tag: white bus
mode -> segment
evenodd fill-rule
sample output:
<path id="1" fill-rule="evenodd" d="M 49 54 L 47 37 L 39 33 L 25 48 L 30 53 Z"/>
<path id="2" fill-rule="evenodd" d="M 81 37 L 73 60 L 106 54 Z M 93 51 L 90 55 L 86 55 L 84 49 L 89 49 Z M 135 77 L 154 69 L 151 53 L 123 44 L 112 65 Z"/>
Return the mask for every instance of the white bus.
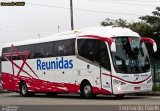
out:
<path id="1" fill-rule="evenodd" d="M 92 98 L 98 94 L 122 96 L 129 93 L 144 92 L 152 90 L 152 78 L 150 61 L 146 47 L 144 42 L 150 42 L 153 46 L 154 51 L 156 51 L 156 45 L 155 41 L 149 38 L 141 38 L 138 34 L 127 28 L 118 27 L 110 26 L 105 27 L 100 27 L 84 29 L 85 30 L 71 31 L 57 34 L 50 37 L 7 44 L 3 47 L 2 54 L 2 84 L 4 88 L 11 91 L 18 92 L 23 96 L 30 96 L 36 93 L 46 93 L 47 95 L 54 96 L 60 93 L 77 93 L 86 98 Z"/>

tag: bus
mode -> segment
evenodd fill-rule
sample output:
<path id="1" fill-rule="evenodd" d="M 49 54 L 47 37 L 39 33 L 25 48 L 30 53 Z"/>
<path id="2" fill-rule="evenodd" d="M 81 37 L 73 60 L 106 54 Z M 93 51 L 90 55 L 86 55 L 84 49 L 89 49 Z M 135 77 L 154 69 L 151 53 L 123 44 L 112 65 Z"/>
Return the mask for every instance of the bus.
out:
<path id="1" fill-rule="evenodd" d="M 153 50 L 156 51 L 157 47 L 155 42 L 153 39 L 145 37 L 140 37 L 140 35 L 127 28 L 122 27 L 110 26 L 105 27 L 96 27 L 59 33 L 49 37 L 30 40 L 6 44 L 2 50 L 2 84 L 5 89 L 11 91 L 15 92 L 19 92 L 23 96 L 30 96 L 36 93 L 45 93 L 49 96 L 55 96 L 62 93 L 72 93 L 79 94 L 85 98 L 90 98 L 94 97 L 99 94 L 108 95 L 114 95 L 117 97 L 122 97 L 126 94 L 151 91 L 152 89 L 152 79 L 151 66 L 150 61 L 145 43 L 147 42 L 153 44 Z"/>

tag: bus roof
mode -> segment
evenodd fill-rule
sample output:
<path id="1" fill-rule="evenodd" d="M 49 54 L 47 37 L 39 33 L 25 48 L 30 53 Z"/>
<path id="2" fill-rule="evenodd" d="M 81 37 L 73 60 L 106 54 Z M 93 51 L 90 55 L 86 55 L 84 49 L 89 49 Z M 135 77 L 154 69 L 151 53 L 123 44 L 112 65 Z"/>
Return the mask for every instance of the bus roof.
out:
<path id="1" fill-rule="evenodd" d="M 53 41 L 69 39 L 75 38 L 79 36 L 88 35 L 93 35 L 105 37 L 107 38 L 121 36 L 131 36 L 140 37 L 139 34 L 138 34 L 127 28 L 111 26 L 107 26 L 105 27 L 96 27 L 83 29 L 70 31 L 60 33 L 47 37 L 36 39 L 31 39 L 23 41 L 10 43 L 7 44 L 3 47 L 9 47 L 13 44 L 15 46 L 25 45 L 30 44 L 40 43 Z"/>

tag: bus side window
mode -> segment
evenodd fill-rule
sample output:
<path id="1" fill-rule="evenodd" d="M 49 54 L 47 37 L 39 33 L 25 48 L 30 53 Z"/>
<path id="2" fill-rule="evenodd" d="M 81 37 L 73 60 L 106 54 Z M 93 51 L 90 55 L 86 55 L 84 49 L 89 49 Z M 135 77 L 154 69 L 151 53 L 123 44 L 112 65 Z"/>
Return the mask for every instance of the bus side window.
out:
<path id="1" fill-rule="evenodd" d="M 101 66 L 109 70 L 110 72 L 111 70 L 111 68 L 109 56 L 107 46 L 105 42 L 101 41 L 100 44 L 100 60 Z"/>
<path id="2" fill-rule="evenodd" d="M 17 46 L 15 47 L 16 51 L 21 52 L 28 51 L 28 45 L 24 45 L 22 46 Z M 13 56 L 14 60 L 20 60 L 25 58 L 25 55 L 23 53 L 22 55 L 18 56 L 20 55 Z M 21 57 L 22 57 L 22 58 L 21 59 Z"/>
<path id="3" fill-rule="evenodd" d="M 64 45 L 65 44 L 64 41 L 56 41 L 55 44 L 55 56 L 64 56 L 65 55 L 64 50 L 65 52 Z"/>
<path id="4" fill-rule="evenodd" d="M 44 57 L 54 57 L 55 56 L 54 51 L 54 42 L 47 42 L 49 43 L 45 43 L 44 48 Z"/>
<path id="5" fill-rule="evenodd" d="M 78 42 L 77 46 L 78 44 L 78 51 L 79 55 L 91 61 L 94 61 L 99 62 L 98 55 L 99 57 L 98 50 L 98 40 L 94 39 L 79 39 Z"/>
<path id="6" fill-rule="evenodd" d="M 29 59 L 33 59 L 35 54 L 35 46 L 37 45 L 33 44 L 31 45 L 29 45 L 29 47 L 28 51 L 30 52 Z"/>
<path id="7" fill-rule="evenodd" d="M 9 48 L 3 48 L 2 50 L 2 54 L 7 53 L 9 52 Z M 6 58 L 2 57 L 1 60 L 3 61 L 7 61 Z"/>
<path id="8" fill-rule="evenodd" d="M 75 39 L 69 39 L 67 40 L 56 41 L 55 43 L 55 56 L 66 56 L 75 55 Z"/>
<path id="9" fill-rule="evenodd" d="M 44 56 L 44 49 L 43 51 L 44 47 L 43 49 L 43 43 L 39 43 L 41 44 L 36 44 L 36 48 L 34 58 L 43 58 Z"/>

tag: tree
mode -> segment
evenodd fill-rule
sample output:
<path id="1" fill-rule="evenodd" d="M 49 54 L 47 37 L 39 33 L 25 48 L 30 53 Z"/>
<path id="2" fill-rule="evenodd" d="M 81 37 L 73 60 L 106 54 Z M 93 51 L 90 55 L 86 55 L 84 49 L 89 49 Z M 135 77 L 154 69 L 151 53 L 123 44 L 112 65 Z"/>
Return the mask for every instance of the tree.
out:
<path id="1" fill-rule="evenodd" d="M 143 21 L 144 21 L 150 25 L 152 27 L 156 27 L 160 25 L 160 7 L 156 7 L 156 11 L 153 11 L 152 14 L 154 15 L 148 15 L 140 17 L 138 18 L 141 19 Z"/>
<path id="2" fill-rule="evenodd" d="M 110 19 L 108 18 L 101 22 L 102 27 L 103 26 L 116 25 L 114 26 L 126 27 L 130 28 L 134 31 L 138 33 L 142 36 L 147 36 L 153 38 L 153 35 L 157 37 L 160 37 L 160 7 L 156 7 L 156 10 L 151 13 L 154 15 L 148 15 L 140 17 L 138 18 L 142 20 L 141 22 L 136 22 L 130 23 L 125 20 L 121 19 L 117 19 L 117 20 Z"/>
<path id="3" fill-rule="evenodd" d="M 103 26 L 107 26 L 112 25 L 123 27 L 127 27 L 138 33 L 143 37 L 148 37 L 152 38 L 156 41 L 158 48 L 158 50 L 156 54 L 154 54 L 151 46 L 149 45 L 147 45 L 149 49 L 150 55 L 153 58 L 160 59 L 160 7 L 156 7 L 156 10 L 152 12 L 152 15 L 148 15 L 140 17 L 138 18 L 142 21 L 138 22 L 136 22 L 130 23 L 125 20 L 122 19 L 114 20 L 108 18 L 105 20 L 101 22 L 102 27 Z"/>
<path id="4" fill-rule="evenodd" d="M 140 19 L 149 25 L 152 29 L 152 35 L 153 33 L 155 37 L 160 37 L 160 7 L 156 7 L 156 11 L 154 11 L 153 10 L 152 15 L 148 15 L 140 17 L 138 18 Z"/>
<path id="5" fill-rule="evenodd" d="M 129 27 L 130 26 L 130 22 L 129 24 L 126 20 L 120 19 L 115 20 L 107 18 L 108 19 L 106 19 L 103 21 L 101 23 L 102 26 L 110 26 L 111 25 L 123 27 Z"/>
<path id="6" fill-rule="evenodd" d="M 148 36 L 152 35 L 152 31 L 154 31 L 152 29 L 147 23 L 143 22 L 134 22 L 136 23 L 132 23 L 129 28 L 136 32 L 137 32 L 141 35 L 139 36 L 146 37 L 150 37 Z"/>
<path id="7" fill-rule="evenodd" d="M 115 21 L 108 18 L 105 19 L 105 20 L 101 22 L 102 27 L 103 26 L 106 26 L 115 25 L 114 22 Z"/>
<path id="8" fill-rule="evenodd" d="M 153 32 L 149 35 L 152 36 L 152 38 L 156 41 L 158 48 L 158 50 L 156 54 L 155 53 L 155 58 L 158 59 L 160 59 L 160 7 L 156 7 L 156 10 L 152 12 L 152 15 L 148 15 L 140 17 L 138 18 L 140 19 L 146 23 L 151 27 L 152 31 Z"/>

